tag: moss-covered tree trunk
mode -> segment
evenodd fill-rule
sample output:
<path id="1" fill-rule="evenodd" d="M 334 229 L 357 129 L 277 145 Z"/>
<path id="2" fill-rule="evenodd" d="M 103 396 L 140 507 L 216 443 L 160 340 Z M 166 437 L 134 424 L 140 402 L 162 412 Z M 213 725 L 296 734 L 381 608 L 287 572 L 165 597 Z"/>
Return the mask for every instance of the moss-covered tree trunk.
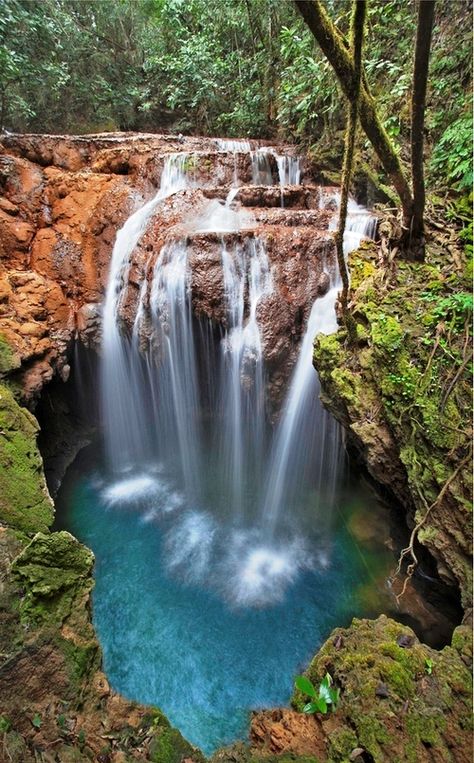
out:
<path id="1" fill-rule="evenodd" d="M 413 198 L 409 183 L 394 147 L 382 124 L 377 112 L 374 100 L 365 82 L 360 89 L 360 103 L 359 112 L 361 125 L 372 144 L 387 174 L 390 178 L 400 198 L 403 215 L 403 224 L 408 233 L 411 227 L 414 208 Z M 334 70 L 344 93 L 351 103 L 355 100 L 356 94 L 354 90 L 355 76 L 354 63 L 341 34 L 329 17 L 319 0 L 295 0 L 295 4 Z"/>
<path id="2" fill-rule="evenodd" d="M 343 319 L 347 329 L 349 338 L 353 341 L 356 337 L 356 329 L 354 321 L 348 310 L 349 277 L 344 255 L 343 241 L 346 223 L 350 184 L 353 165 L 355 141 L 359 108 L 361 84 L 362 54 L 366 8 L 366 0 L 353 0 L 353 7 L 351 21 L 351 47 L 354 73 L 351 87 L 352 96 L 349 102 L 341 192 L 341 199 L 338 228 L 336 236 L 337 258 L 343 286 L 341 294 L 341 306 Z"/>
<path id="3" fill-rule="evenodd" d="M 411 158 L 414 205 L 411 233 L 411 248 L 415 259 L 423 260 L 424 256 L 424 228 L 423 221 L 425 202 L 425 192 L 423 162 L 423 136 L 426 94 L 433 23 L 434 19 L 435 0 L 420 0 L 418 7 L 418 16 L 412 96 Z"/>

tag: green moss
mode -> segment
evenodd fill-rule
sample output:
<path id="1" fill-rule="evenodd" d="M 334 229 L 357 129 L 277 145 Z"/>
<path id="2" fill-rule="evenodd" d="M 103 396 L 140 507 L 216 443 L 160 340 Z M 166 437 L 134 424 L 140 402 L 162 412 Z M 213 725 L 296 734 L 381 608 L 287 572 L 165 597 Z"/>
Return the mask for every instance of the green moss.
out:
<path id="1" fill-rule="evenodd" d="M 317 367 L 320 372 L 328 368 L 336 365 L 340 356 L 341 350 L 340 342 L 337 334 L 328 335 L 320 334 L 316 337 L 315 344 L 315 358 Z"/>
<path id="2" fill-rule="evenodd" d="M 418 532 L 418 539 L 420 543 L 427 545 L 433 542 L 439 535 L 438 529 L 428 525 L 424 525 Z"/>
<path id="3" fill-rule="evenodd" d="M 170 723 L 166 716 L 157 708 L 153 708 L 150 713 L 144 716 L 143 720 L 143 724 L 145 727 L 162 728 L 170 728 Z"/>
<path id="4" fill-rule="evenodd" d="M 389 741 L 389 734 L 385 725 L 379 720 L 368 713 L 363 713 L 355 719 L 355 723 L 357 730 L 358 739 L 361 747 L 365 748 L 377 760 L 382 759 L 381 746 Z"/>
<path id="5" fill-rule="evenodd" d="M 429 745 L 434 747 L 438 747 L 440 742 L 440 732 L 442 732 L 446 725 L 445 720 L 439 712 L 434 712 L 433 714 L 423 713 L 423 714 L 415 712 L 407 716 L 405 723 L 408 739 L 404 746 L 405 755 L 407 761 L 415 763 L 419 758 L 419 751 L 422 746 Z"/>
<path id="6" fill-rule="evenodd" d="M 61 624 L 70 614 L 78 599 L 86 597 L 93 586 L 91 574 L 94 559 L 92 552 L 77 541 L 72 535 L 64 531 L 47 535 L 38 533 L 29 544 L 15 560 L 12 569 L 14 577 L 25 592 L 21 603 L 20 610 L 23 622 L 38 625 L 49 623 Z"/>
<path id="7" fill-rule="evenodd" d="M 351 289 L 357 289 L 369 279 L 373 277 L 376 273 L 376 267 L 373 261 L 365 259 L 359 258 L 350 263 L 351 283 Z"/>
<path id="8" fill-rule="evenodd" d="M 97 642 L 94 640 L 83 645 L 75 643 L 66 639 L 58 638 L 58 645 L 66 660 L 69 671 L 69 676 L 73 686 L 77 686 L 86 678 L 99 669 L 100 663 L 100 654 Z"/>
<path id="9" fill-rule="evenodd" d="M 468 657 L 466 658 L 472 657 L 473 645 L 473 636 L 471 628 L 468 626 L 463 625 L 457 627 L 453 632 L 451 645 L 459 654 Z"/>
<path id="10" fill-rule="evenodd" d="M 44 478 L 41 459 L 36 443 L 38 427 L 36 420 L 28 410 L 19 406 L 10 390 L 4 384 L 0 387 L 0 521 L 16 529 L 29 533 L 40 531 L 46 531 L 53 521 L 54 514 L 53 505 L 47 490 Z"/>
<path id="11" fill-rule="evenodd" d="M 359 746 L 357 736 L 351 729 L 344 727 L 339 727 L 329 734 L 329 757 L 332 762 L 347 761 L 352 750 Z"/>
<path id="12" fill-rule="evenodd" d="M 340 397 L 347 403 L 354 406 L 357 406 L 362 392 L 361 388 L 362 384 L 360 376 L 351 372 L 350 370 L 337 367 L 333 370 L 331 374 L 332 379 Z"/>
<path id="13" fill-rule="evenodd" d="M 13 352 L 10 346 L 2 334 L 0 334 L 0 377 L 19 367 L 20 363 L 18 357 Z"/>
<path id="14" fill-rule="evenodd" d="M 166 728 L 157 736 L 152 741 L 150 745 L 150 758 L 153 763 L 181 763 L 184 758 L 192 758 L 195 763 L 204 763 L 204 758 L 201 753 L 197 753 L 195 749 L 185 740 L 177 729 L 171 728 Z"/>

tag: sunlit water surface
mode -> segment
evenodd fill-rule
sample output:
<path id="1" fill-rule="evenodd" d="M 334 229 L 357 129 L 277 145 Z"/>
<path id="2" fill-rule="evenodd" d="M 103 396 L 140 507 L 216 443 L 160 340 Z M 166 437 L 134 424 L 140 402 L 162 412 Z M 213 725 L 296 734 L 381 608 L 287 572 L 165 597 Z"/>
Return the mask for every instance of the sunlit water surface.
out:
<path id="1" fill-rule="evenodd" d="M 288 538 L 281 536 L 269 544 L 259 529 L 236 528 L 201 507 L 187 506 L 169 476 L 160 471 L 129 474 L 110 483 L 92 468 L 94 452 L 79 458 L 66 477 L 59 500 L 59 522 L 93 550 L 96 558 L 93 618 L 104 653 L 105 670 L 112 687 L 130 699 L 159 706 L 187 738 L 208 754 L 220 746 L 248 736 L 250 710 L 289 703 L 294 676 L 303 669 L 334 626 L 348 623 L 352 617 L 370 613 L 366 601 L 376 602 L 391 558 L 379 537 L 377 546 L 360 546 L 349 527 L 359 525 L 361 515 L 374 517 L 373 498 L 358 485 L 350 484 L 341 495 L 333 526 L 301 538 L 288 527 Z"/>

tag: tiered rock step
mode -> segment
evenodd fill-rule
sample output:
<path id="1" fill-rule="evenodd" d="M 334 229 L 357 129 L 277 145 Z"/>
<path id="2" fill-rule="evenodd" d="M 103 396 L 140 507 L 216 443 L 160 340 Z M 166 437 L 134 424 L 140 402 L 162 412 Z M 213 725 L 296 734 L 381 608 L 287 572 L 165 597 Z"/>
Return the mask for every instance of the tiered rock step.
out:
<path id="1" fill-rule="evenodd" d="M 321 193 L 321 187 L 306 182 L 305 184 L 286 186 L 281 187 L 277 184 L 271 186 L 267 185 L 242 185 L 238 189 L 233 201 L 238 202 L 243 206 L 250 207 L 271 208 L 275 207 L 309 209 L 316 209 L 320 207 Z M 223 187 L 211 187 L 201 188 L 203 193 L 207 198 L 225 200 L 227 194 Z"/>
<path id="2" fill-rule="evenodd" d="M 22 157 L 42 167 L 52 166 L 71 172 L 84 170 L 101 173 L 146 177 L 158 185 L 165 158 L 172 153 L 188 154 L 187 165 L 190 177 L 197 186 L 216 184 L 230 184 L 236 171 L 242 184 L 252 183 L 252 159 L 250 153 L 266 147 L 282 155 L 295 156 L 295 147 L 283 144 L 270 144 L 264 141 L 234 141 L 237 150 L 225 150 L 222 139 L 174 136 L 168 135 L 117 133 L 105 134 L 79 136 L 31 135 L 8 134 L 0 138 L 0 146 L 10 154 Z M 269 152 L 267 156 L 275 183 L 278 183 L 278 169 L 275 157 Z M 309 163 L 303 159 L 302 169 L 305 173 Z"/>

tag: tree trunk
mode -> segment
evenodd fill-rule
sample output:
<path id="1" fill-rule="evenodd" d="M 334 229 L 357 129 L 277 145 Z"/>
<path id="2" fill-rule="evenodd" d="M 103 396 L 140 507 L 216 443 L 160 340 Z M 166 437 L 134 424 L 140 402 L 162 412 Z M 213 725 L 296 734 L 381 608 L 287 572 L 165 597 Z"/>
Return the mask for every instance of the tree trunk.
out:
<path id="1" fill-rule="evenodd" d="M 356 341 L 356 326 L 353 318 L 348 309 L 349 277 L 344 254 L 343 240 L 346 223 L 350 184 L 353 166 L 355 141 L 360 100 L 363 38 L 366 13 L 366 0 L 353 0 L 353 8 L 351 20 L 351 45 L 353 53 L 353 64 L 354 74 L 351 86 L 352 96 L 349 102 L 345 144 L 343 171 L 341 189 L 341 197 L 338 228 L 336 236 L 337 259 L 343 285 L 341 296 L 341 304 L 342 316 L 348 332 L 348 336 L 351 341 Z"/>
<path id="2" fill-rule="evenodd" d="M 367 85 L 363 84 L 360 91 L 360 119 L 362 127 L 373 146 L 387 174 L 390 178 L 400 198 L 403 216 L 403 224 L 408 233 L 411 226 L 413 214 L 413 199 L 408 180 L 405 176 L 398 156 L 378 116 L 373 98 Z M 319 0 L 294 0 L 296 6 L 334 70 L 344 93 L 351 103 L 354 99 L 354 64 L 340 32 L 330 19 Z"/>
<path id="3" fill-rule="evenodd" d="M 430 53 L 431 41 L 434 18 L 435 0 L 419 0 L 414 70 L 413 75 L 412 106 L 411 151 L 411 157 L 413 192 L 414 203 L 411 233 L 411 245 L 415 259 L 423 260 L 424 256 L 424 229 L 423 220 L 425 201 L 425 192 L 423 162 L 424 124 L 425 105 Z"/>

